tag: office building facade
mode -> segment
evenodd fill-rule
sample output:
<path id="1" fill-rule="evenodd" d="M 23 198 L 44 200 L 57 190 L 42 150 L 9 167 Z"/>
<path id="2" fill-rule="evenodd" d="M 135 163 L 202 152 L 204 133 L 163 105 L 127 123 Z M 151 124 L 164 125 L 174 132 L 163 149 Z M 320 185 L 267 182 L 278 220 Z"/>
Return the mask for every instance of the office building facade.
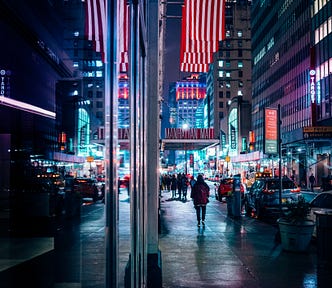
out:
<path id="1" fill-rule="evenodd" d="M 297 181 L 306 186 L 308 174 L 314 173 L 319 178 L 317 183 L 321 183 L 321 177 L 329 172 L 327 168 L 330 164 L 331 143 L 327 136 L 329 132 L 325 132 L 330 119 L 329 95 L 331 79 L 328 72 L 331 68 L 331 56 L 328 48 L 331 44 L 331 1 L 319 1 L 299 0 L 295 1 L 254 1 L 252 8 L 252 126 L 255 135 L 255 150 L 264 150 L 264 112 L 266 108 L 279 109 L 281 124 L 280 128 L 282 145 L 283 169 L 282 173 L 290 176 L 294 174 Z M 314 132 L 322 132 L 320 135 Z"/>

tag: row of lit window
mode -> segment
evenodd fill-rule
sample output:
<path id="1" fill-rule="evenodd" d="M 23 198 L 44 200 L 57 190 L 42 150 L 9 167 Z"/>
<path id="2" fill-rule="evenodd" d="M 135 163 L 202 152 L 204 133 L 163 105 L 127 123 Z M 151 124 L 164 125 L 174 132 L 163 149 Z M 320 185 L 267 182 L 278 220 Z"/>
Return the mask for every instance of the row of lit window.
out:
<path id="1" fill-rule="evenodd" d="M 228 38 L 232 37 L 232 33 L 231 30 L 226 30 L 226 38 Z M 237 30 L 237 37 L 241 38 L 242 36 L 243 38 L 243 31 L 241 30 Z"/>
<path id="2" fill-rule="evenodd" d="M 329 76 L 329 74 L 332 74 L 332 58 L 330 58 L 330 59 L 326 61 L 316 68 L 316 82 L 324 78 Z"/>
<path id="3" fill-rule="evenodd" d="M 218 65 L 219 67 L 223 67 L 230 68 L 231 66 L 231 61 L 229 60 L 220 60 L 218 61 Z M 238 62 L 237 67 L 239 68 L 243 68 L 243 62 L 242 60 L 238 60 Z"/>
<path id="4" fill-rule="evenodd" d="M 228 81 L 219 81 L 219 88 L 223 88 L 225 87 L 229 89 L 230 87 L 231 89 L 231 82 L 227 80 Z M 237 81 L 238 83 L 238 87 L 243 87 L 243 81 L 239 80 L 241 81 Z"/>
<path id="5" fill-rule="evenodd" d="M 324 22 L 315 30 L 315 44 L 319 43 L 321 41 L 328 35 L 332 33 L 332 16 L 331 16 Z"/>
<path id="6" fill-rule="evenodd" d="M 313 7 L 313 13 L 314 15 L 318 13 L 330 0 L 314 0 Z"/>
<path id="7" fill-rule="evenodd" d="M 218 77 L 221 78 L 225 78 L 223 77 L 230 78 L 231 78 L 231 72 L 229 71 L 225 71 L 219 70 L 218 73 Z"/>

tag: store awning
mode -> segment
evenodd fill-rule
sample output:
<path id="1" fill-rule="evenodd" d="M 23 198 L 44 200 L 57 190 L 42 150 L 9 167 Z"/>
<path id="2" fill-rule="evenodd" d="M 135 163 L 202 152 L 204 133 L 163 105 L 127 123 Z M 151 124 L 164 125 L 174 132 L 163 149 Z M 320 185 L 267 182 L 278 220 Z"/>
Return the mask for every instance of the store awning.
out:
<path id="1" fill-rule="evenodd" d="M 163 139 L 162 142 L 162 150 L 202 150 L 204 149 L 213 147 L 219 144 L 219 139 Z"/>

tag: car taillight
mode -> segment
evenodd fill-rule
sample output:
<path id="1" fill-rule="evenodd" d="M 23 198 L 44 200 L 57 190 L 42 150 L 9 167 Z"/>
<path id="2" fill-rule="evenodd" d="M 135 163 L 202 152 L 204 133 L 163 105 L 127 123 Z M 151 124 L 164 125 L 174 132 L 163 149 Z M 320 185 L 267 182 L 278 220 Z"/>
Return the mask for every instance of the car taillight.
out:
<path id="1" fill-rule="evenodd" d="M 275 192 L 273 190 L 263 189 L 262 193 L 263 192 L 265 194 L 272 194 Z"/>
<path id="2" fill-rule="evenodd" d="M 300 187 L 298 187 L 294 189 L 289 190 L 293 193 L 299 193 L 301 191 Z"/>

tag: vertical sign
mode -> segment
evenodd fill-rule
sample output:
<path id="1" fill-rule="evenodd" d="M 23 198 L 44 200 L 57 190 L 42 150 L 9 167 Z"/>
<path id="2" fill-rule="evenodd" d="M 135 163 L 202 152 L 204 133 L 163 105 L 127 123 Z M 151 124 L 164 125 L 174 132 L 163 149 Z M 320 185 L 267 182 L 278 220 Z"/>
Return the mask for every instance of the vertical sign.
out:
<path id="1" fill-rule="evenodd" d="M 278 154 L 278 109 L 274 108 L 265 108 L 264 113 L 264 152 L 265 154 L 276 155 Z"/>
<path id="2" fill-rule="evenodd" d="M 194 154 L 189 154 L 190 166 L 192 169 L 194 166 Z"/>
<path id="3" fill-rule="evenodd" d="M 233 151 L 234 150 L 237 148 L 236 130 L 235 127 L 232 125 L 230 125 L 230 129 L 231 135 L 230 139 L 231 141 L 230 147 Z"/>
<path id="4" fill-rule="evenodd" d="M 226 133 L 222 130 L 220 130 L 220 140 L 221 150 L 225 149 L 226 147 L 227 142 Z"/>

